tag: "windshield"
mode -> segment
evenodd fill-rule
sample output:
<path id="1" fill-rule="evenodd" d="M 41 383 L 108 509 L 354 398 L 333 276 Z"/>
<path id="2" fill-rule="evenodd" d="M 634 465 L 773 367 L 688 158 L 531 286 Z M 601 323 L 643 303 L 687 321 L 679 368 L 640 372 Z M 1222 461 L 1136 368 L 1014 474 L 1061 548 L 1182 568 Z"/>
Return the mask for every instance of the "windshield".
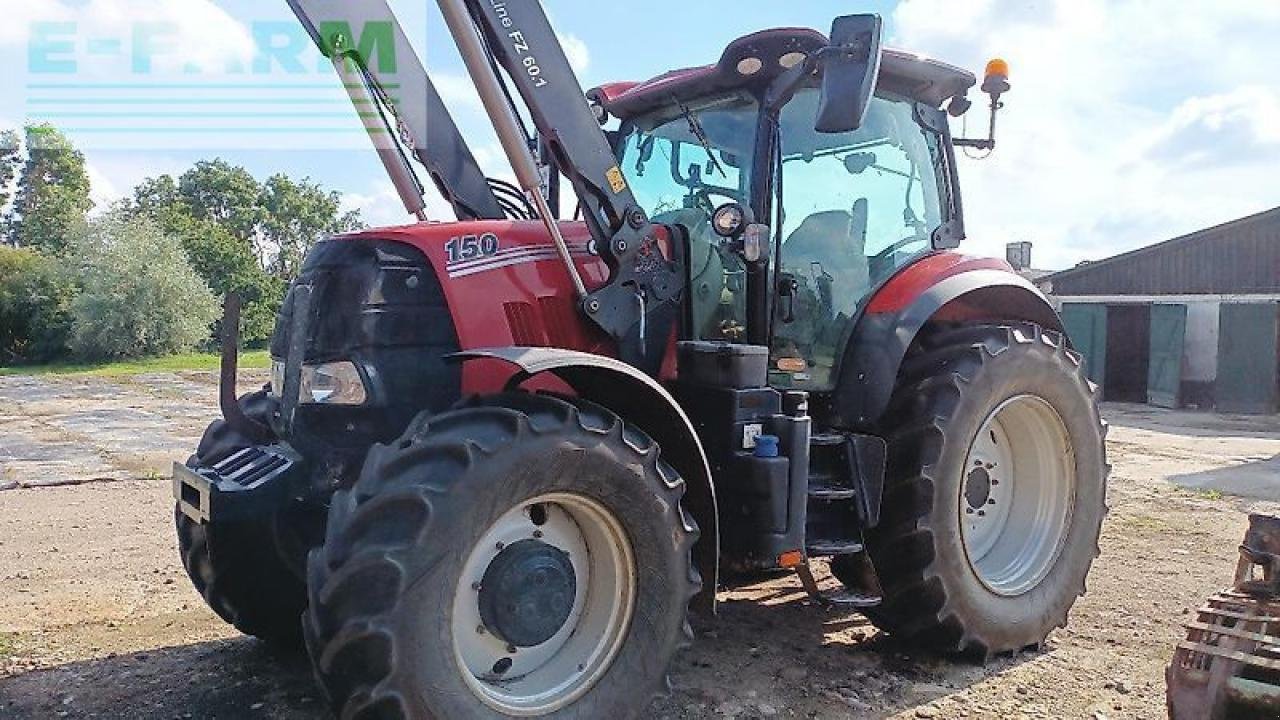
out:
<path id="1" fill-rule="evenodd" d="M 850 133 L 824 134 L 813 129 L 820 93 L 817 89 L 801 90 L 783 110 L 780 118 L 782 155 L 780 189 L 782 207 L 777 270 L 793 293 L 775 304 L 773 359 L 775 384 L 813 390 L 828 390 L 835 384 L 832 374 L 859 309 L 874 288 L 921 253 L 932 249 L 932 233 L 944 222 L 945 158 L 939 136 L 918 124 L 914 102 L 886 96 L 874 97 L 861 128 Z"/>
<path id="2" fill-rule="evenodd" d="M 716 208 L 731 201 L 749 206 L 749 188 L 759 107 L 755 99 L 737 93 L 696 102 L 673 105 L 651 114 L 628 120 L 620 129 L 619 159 L 636 199 L 655 223 L 683 225 L 690 230 L 690 265 L 693 338 L 742 341 L 745 337 L 745 270 L 738 255 L 722 249 L 720 239 L 711 228 L 710 219 Z"/>

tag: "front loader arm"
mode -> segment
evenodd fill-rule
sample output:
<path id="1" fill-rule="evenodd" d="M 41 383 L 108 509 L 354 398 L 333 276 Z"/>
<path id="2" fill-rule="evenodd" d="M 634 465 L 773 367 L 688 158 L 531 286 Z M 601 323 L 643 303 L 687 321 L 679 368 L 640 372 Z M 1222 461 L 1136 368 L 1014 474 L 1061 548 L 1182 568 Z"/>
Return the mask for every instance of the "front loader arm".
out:
<path id="1" fill-rule="evenodd" d="M 494 61 L 506 72 L 529 111 L 541 139 L 550 149 L 557 168 L 573 185 L 597 248 L 612 272 L 606 285 L 588 292 L 576 277 L 584 314 L 618 341 L 622 360 L 656 374 L 677 317 L 683 286 L 681 243 L 672 238 L 673 259 L 664 258 L 659 245 L 660 228 L 650 223 L 645 211 L 639 206 L 540 2 L 533 0 L 437 0 L 526 193 L 537 193 L 537 179 L 522 136 L 512 128 L 510 110 L 494 85 L 501 82 L 493 68 Z M 560 237 L 553 218 L 544 218 L 554 239 Z M 576 275 L 571 261 L 566 258 L 567 270 Z M 477 29 L 483 42 L 476 43 Z"/>
<path id="2" fill-rule="evenodd" d="M 332 60 L 408 212 L 419 215 L 423 209 L 422 188 L 400 148 L 402 143 L 427 170 L 432 180 L 459 220 L 502 219 L 507 216 L 386 0 L 286 0 L 321 52 Z M 391 41 L 390 54 L 376 43 Z"/>
<path id="3" fill-rule="evenodd" d="M 535 0 L 437 0 L 523 191 L 551 236 L 578 295 L 584 315 L 618 342 L 621 359 L 656 375 L 677 319 L 683 290 L 683 246 L 679 238 L 670 238 L 671 258 L 664 254 L 659 236 L 665 231 L 652 224 L 637 202 L 540 3 Z M 387 0 L 287 0 L 293 10 L 343 80 L 408 211 L 422 216 L 422 189 L 403 154 L 402 144 L 423 164 L 460 220 L 504 218 L 503 204 L 488 183 L 403 32 Z M 610 279 L 599 288 L 586 288 L 542 189 L 543 180 L 497 68 L 504 70 L 527 107 L 541 139 L 561 174 L 572 183 L 597 250 L 610 269 Z M 392 30 L 395 68 L 382 67 L 365 36 L 373 28 Z"/>

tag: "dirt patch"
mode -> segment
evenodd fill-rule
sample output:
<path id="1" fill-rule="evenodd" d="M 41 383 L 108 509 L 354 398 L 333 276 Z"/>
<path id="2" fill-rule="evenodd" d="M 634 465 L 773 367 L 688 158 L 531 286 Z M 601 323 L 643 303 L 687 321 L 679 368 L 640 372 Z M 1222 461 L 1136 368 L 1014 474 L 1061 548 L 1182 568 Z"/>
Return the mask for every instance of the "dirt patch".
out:
<path id="1" fill-rule="evenodd" d="M 874 629 L 862 616 L 815 607 L 789 575 L 723 592 L 719 619 L 696 618 L 697 643 L 675 663 L 672 696 L 656 701 L 644 715 L 659 718 L 1151 718 L 1163 715 L 1163 669 L 1182 631 L 1180 626 L 1208 594 L 1229 582 L 1248 510 L 1279 511 L 1276 505 L 1173 486 L 1169 479 L 1198 472 L 1229 475 L 1259 458 L 1280 457 L 1280 429 L 1273 419 L 1229 418 L 1111 406 L 1112 513 L 1104 527 L 1101 556 L 1067 628 L 1053 634 L 1045 649 L 976 666 L 918 653 Z M 23 421 L 0 423 L 0 477 L 25 486 L 0 493 L 0 716 L 7 718 L 328 718 L 303 657 L 280 657 L 220 623 L 191 588 L 176 557 L 166 466 L 189 453 L 216 406 L 212 374 L 105 382 L 0 378 L 5 417 Z M 41 473 L 98 475 L 75 464 L 100 461 L 115 482 L 67 487 L 38 487 Z M 145 459 L 135 466 L 126 459 L 136 451 Z"/>

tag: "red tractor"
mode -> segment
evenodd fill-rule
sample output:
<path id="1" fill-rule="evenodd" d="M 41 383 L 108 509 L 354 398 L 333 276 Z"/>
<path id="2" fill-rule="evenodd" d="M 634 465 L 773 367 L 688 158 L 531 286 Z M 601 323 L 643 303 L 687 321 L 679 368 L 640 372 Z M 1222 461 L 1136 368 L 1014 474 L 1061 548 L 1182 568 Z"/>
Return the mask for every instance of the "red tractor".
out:
<path id="1" fill-rule="evenodd" d="M 953 139 L 947 118 L 968 111 L 973 74 L 880 45 L 880 19 L 869 14 L 837 18 L 830 35 L 803 29 L 766 30 L 731 42 L 715 64 L 582 92 L 539 2 L 438 0 L 521 187 L 484 177 L 384 0 L 289 0 L 298 16 L 345 82 L 410 213 L 423 214 L 415 159 L 455 210 L 458 221 L 373 229 L 320 241 L 289 293 L 274 337 L 271 386 L 236 401 L 234 337 L 224 358 L 223 415 L 174 477 L 181 554 L 193 582 L 215 611 L 245 633 L 281 643 L 305 642 L 324 690 L 341 718 L 628 717 L 643 712 L 677 650 L 691 643 L 689 604 L 712 611 L 718 586 L 765 572 L 795 572 L 816 600 L 859 610 L 888 633 L 949 652 L 985 657 L 1041 644 L 1083 591 L 1105 512 L 1104 428 L 1092 388 L 1051 304 L 1004 263 L 955 253 L 964 233 L 954 148 L 994 146 L 994 139 Z M 1008 70 L 994 62 L 981 88 L 991 97 L 992 132 Z M 822 558 L 845 590 L 821 593 L 809 566 Z M 577 195 L 577 221 L 558 221 L 561 178 Z M 517 97 L 536 129 L 525 128 Z"/>

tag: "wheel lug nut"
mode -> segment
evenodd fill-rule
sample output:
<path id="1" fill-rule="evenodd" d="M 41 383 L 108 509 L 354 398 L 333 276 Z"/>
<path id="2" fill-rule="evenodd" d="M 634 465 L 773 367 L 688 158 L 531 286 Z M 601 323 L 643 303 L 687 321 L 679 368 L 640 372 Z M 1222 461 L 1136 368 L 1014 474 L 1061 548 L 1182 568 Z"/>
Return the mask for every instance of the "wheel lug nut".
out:
<path id="1" fill-rule="evenodd" d="M 544 534 L 541 530 L 535 530 L 533 534 L 534 539 L 539 539 L 543 538 Z"/>
<path id="2" fill-rule="evenodd" d="M 987 504 L 990 505 L 995 505 L 997 504 L 995 499 L 989 499 Z"/>
<path id="3" fill-rule="evenodd" d="M 505 546 L 503 542 L 497 542 L 496 545 L 496 549 L 500 551 L 504 549 Z"/>
<path id="4" fill-rule="evenodd" d="M 979 517 L 985 517 L 987 513 L 983 510 L 981 510 L 977 512 L 977 513 Z"/>
<path id="5" fill-rule="evenodd" d="M 481 635 L 486 634 L 487 630 L 486 629 L 483 625 L 479 625 L 476 629 L 476 633 Z"/>
<path id="6" fill-rule="evenodd" d="M 518 652 L 518 648 L 516 646 L 509 644 L 507 647 L 507 652 L 510 654 L 515 654 Z"/>
<path id="7" fill-rule="evenodd" d="M 975 510 L 972 508 L 966 508 L 966 513 L 971 515 L 975 513 Z"/>
<path id="8" fill-rule="evenodd" d="M 473 582 L 471 585 L 471 590 L 479 592 L 482 588 L 481 582 Z"/>

